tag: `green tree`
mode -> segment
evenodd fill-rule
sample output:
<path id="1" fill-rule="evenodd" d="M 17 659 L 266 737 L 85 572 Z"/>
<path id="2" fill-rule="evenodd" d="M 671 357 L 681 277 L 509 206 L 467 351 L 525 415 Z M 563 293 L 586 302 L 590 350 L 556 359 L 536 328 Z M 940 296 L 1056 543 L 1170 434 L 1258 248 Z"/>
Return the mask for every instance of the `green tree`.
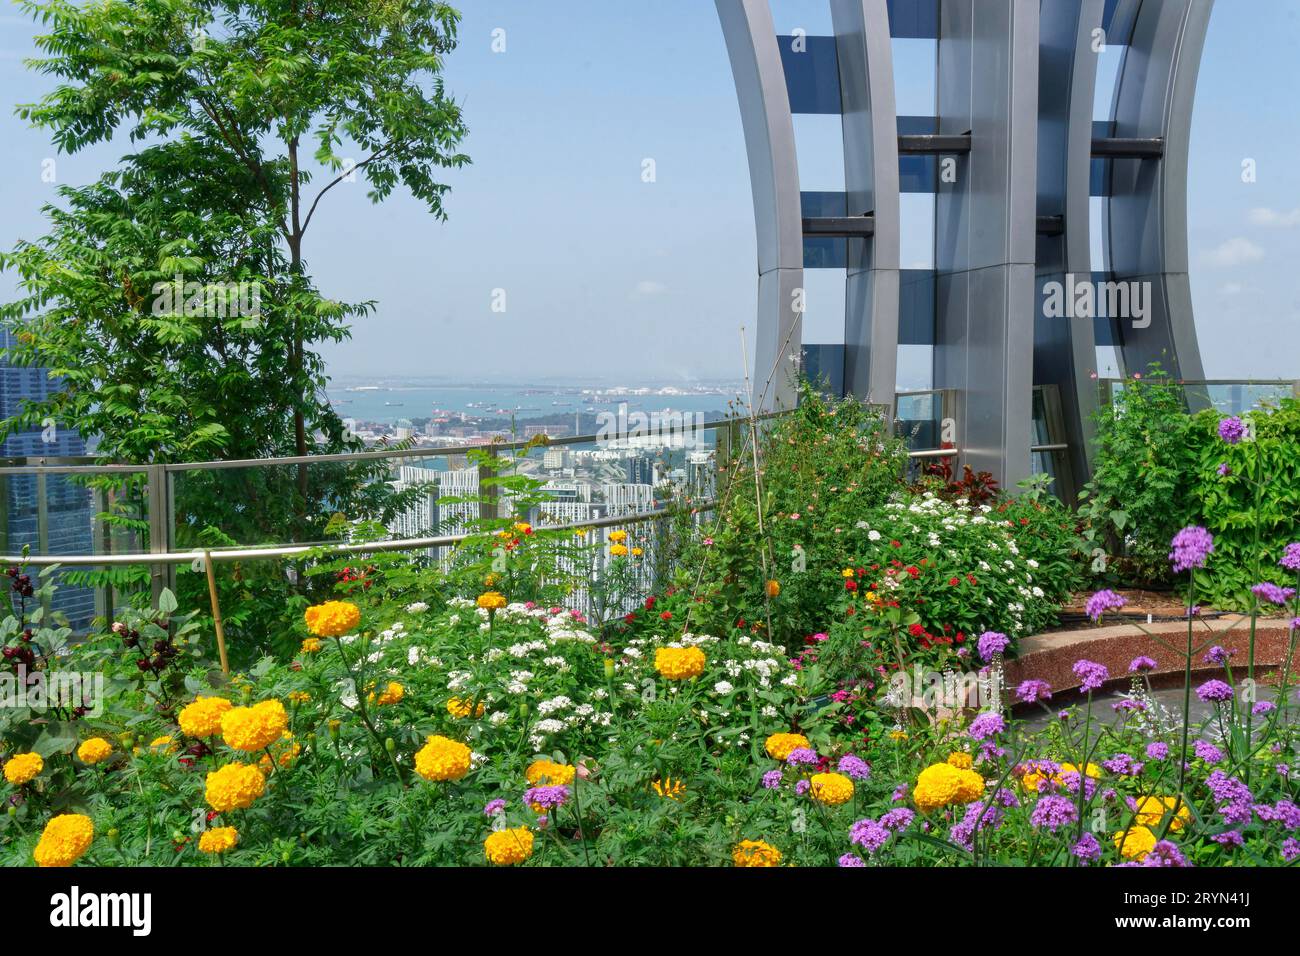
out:
<path id="1" fill-rule="evenodd" d="M 372 307 L 332 302 L 318 293 L 307 272 L 303 243 L 322 199 L 341 183 L 364 175 L 370 200 L 380 202 L 401 183 L 441 220 L 445 191 L 438 171 L 468 162 L 456 148 L 466 132 L 458 105 L 447 95 L 441 77 L 444 55 L 454 47 L 459 16 L 450 6 L 428 0 L 294 0 L 248 3 L 223 0 L 114 0 L 92 3 L 24 0 L 19 5 L 49 28 L 36 41 L 46 56 L 30 65 L 62 82 L 39 102 L 19 107 L 20 116 L 49 131 L 58 149 L 70 153 L 120 134 L 147 145 L 89 187 L 61 189 L 64 208 L 47 207 L 50 234 L 0 257 L 0 265 L 18 271 L 23 297 L 0 311 L 19 333 L 9 361 L 48 368 L 63 378 L 66 389 L 47 403 L 31 405 L 7 427 L 26 427 L 48 416 L 98 438 L 102 455 L 144 462 L 339 451 L 349 445 L 341 424 L 324 397 L 325 372 L 312 344 L 348 337 L 347 321 Z M 257 315 L 215 314 L 213 288 L 258 290 Z M 295 512 L 305 515 L 313 498 L 306 466 L 297 467 Z M 185 281 L 184 296 L 168 296 L 176 276 Z M 353 165 L 343 154 L 355 151 L 364 157 Z M 313 168 L 327 181 L 313 186 Z"/>

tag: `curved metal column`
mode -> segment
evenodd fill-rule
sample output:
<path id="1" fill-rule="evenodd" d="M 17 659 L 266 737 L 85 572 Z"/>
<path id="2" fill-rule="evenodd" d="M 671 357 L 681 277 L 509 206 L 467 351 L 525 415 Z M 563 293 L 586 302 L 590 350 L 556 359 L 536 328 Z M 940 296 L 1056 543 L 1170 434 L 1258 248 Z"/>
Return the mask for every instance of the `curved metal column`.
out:
<path id="1" fill-rule="evenodd" d="M 1174 378 L 1204 379 L 1204 373 L 1195 330 L 1188 272 L 1186 193 L 1191 120 L 1198 69 L 1214 0 L 1127 0 L 1132 27 L 1112 106 L 1115 137 L 1162 137 L 1164 144 L 1162 159 L 1113 159 L 1105 221 L 1111 270 L 1117 279 L 1148 283 L 1150 312 L 1144 320 L 1120 322 L 1121 360 L 1125 371 L 1142 372 L 1150 361 L 1158 361 Z"/>
<path id="2" fill-rule="evenodd" d="M 868 402 L 892 408 L 896 390 L 899 317 L 900 221 L 898 135 L 890 27 L 886 0 L 830 0 L 840 77 L 847 216 L 874 215 L 874 234 L 870 237 L 848 239 L 845 306 L 845 391 L 865 398 Z"/>
<path id="3" fill-rule="evenodd" d="M 802 212 L 792 116 L 776 34 L 767 0 L 715 0 L 736 86 L 748 157 L 757 237 L 758 287 L 755 403 L 760 411 L 795 405 L 794 381 L 802 334 L 803 266 Z"/>
<path id="4" fill-rule="evenodd" d="M 1077 484 L 1089 473 L 1097 391 L 1090 374 L 1096 365 L 1096 339 L 1092 317 L 1067 318 L 1045 314 L 1048 282 L 1070 295 L 1076 282 L 1091 282 L 1090 197 L 1094 100 L 1099 52 L 1093 39 L 1102 28 L 1105 0 L 1052 0 L 1041 7 L 1039 53 L 1037 191 L 1038 216 L 1061 217 L 1063 230 L 1057 235 L 1039 234 L 1037 241 L 1037 286 L 1039 307 L 1035 316 L 1034 374 L 1036 384 L 1056 384 L 1068 438 L 1070 467 Z M 1059 488 L 1066 500 L 1072 500 L 1078 488 Z"/>
<path id="5" fill-rule="evenodd" d="M 940 180 L 936 194 L 935 237 L 936 307 L 935 387 L 958 389 L 957 445 L 964 450 L 960 462 L 991 473 L 1007 488 L 1030 475 L 1035 296 L 1036 188 L 1039 0 L 939 0 L 938 97 L 939 134 L 971 134 L 971 152 L 956 163 L 956 182 Z"/>

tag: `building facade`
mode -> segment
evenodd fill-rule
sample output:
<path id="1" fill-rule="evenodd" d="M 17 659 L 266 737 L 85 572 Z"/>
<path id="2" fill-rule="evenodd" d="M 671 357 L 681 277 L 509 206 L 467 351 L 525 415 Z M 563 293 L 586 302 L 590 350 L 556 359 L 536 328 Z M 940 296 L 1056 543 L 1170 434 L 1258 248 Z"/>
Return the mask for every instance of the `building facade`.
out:
<path id="1" fill-rule="evenodd" d="M 0 479 L 0 486 L 4 491 L 3 512 L 0 516 L 4 553 L 17 554 L 27 545 L 32 554 L 89 554 L 93 552 L 94 510 L 90 488 L 66 475 L 50 474 L 42 480 L 34 476 L 6 476 Z M 51 422 L 40 428 L 7 435 L 0 447 L 2 456 L 30 458 L 80 456 L 87 454 L 84 441 L 76 431 L 64 429 Z M 15 366 L 0 358 L 0 420 L 18 415 L 25 401 L 42 401 L 59 389 L 58 380 L 50 377 L 47 369 Z M 86 630 L 96 614 L 95 590 L 85 587 L 72 587 L 61 581 L 50 608 L 65 615 L 74 631 Z M 0 328 L 0 349 L 11 348 L 10 330 Z"/>
<path id="2" fill-rule="evenodd" d="M 805 269 L 843 269 L 845 276 L 844 340 L 813 351 L 820 371 L 837 389 L 894 410 L 900 345 L 922 345 L 931 349 L 934 389 L 950 390 L 957 399 L 943 430 L 960 453 L 958 463 L 989 471 L 1006 487 L 1029 475 L 1038 421 L 1049 408 L 1063 465 L 1078 483 L 1087 474 L 1097 346 L 1113 346 L 1121 374 L 1141 372 L 1155 360 L 1176 378 L 1204 378 L 1191 309 L 1186 229 L 1186 174 L 1193 96 L 1212 0 L 829 0 L 833 36 L 777 35 L 767 0 L 715 0 L 734 76 L 748 155 L 757 234 L 758 308 L 757 374 L 765 408 L 789 406 L 801 351 Z M 825 113 L 841 118 L 845 189 L 838 192 L 801 191 L 793 116 Z M 934 114 L 898 115 L 893 52 L 899 39 L 934 42 Z M 916 192 L 933 196 L 933 268 L 904 269 L 900 254 L 901 196 Z M 1115 46 L 1123 51 L 1106 119 L 1094 118 L 1100 54 Z M 1093 198 L 1099 202 L 1104 264 L 1092 261 Z"/>

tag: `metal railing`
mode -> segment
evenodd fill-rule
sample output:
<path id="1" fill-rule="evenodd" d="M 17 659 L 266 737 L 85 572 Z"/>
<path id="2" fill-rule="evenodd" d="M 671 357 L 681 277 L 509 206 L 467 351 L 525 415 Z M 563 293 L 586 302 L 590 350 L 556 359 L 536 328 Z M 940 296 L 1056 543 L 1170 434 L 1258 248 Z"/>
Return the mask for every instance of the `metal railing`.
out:
<path id="1" fill-rule="evenodd" d="M 177 568 L 188 563 L 196 572 L 224 562 L 291 559 L 313 553 L 340 555 L 455 548 L 473 533 L 431 534 L 366 541 L 241 542 L 231 547 L 196 547 L 177 543 L 177 482 L 189 475 L 247 469 L 310 468 L 325 465 L 389 464 L 391 480 L 397 466 L 465 456 L 478 449 L 493 459 L 507 453 L 524 453 L 587 445 L 598 446 L 612 436 L 596 434 L 421 447 L 372 449 L 361 452 L 307 456 L 138 465 L 101 463 L 90 456 L 0 458 L 0 490 L 5 504 L 0 513 L 0 562 L 46 567 L 63 566 L 73 569 L 148 567 L 155 598 L 167 587 L 175 589 Z M 671 449 L 674 438 L 701 432 L 712 437 L 710 487 L 716 489 L 720 467 L 730 460 L 732 448 L 750 428 L 750 418 L 735 417 L 657 431 Z M 666 519 L 675 508 L 635 508 L 622 513 L 544 526 L 563 530 L 604 529 Z M 141 531 L 124 531 L 103 520 L 119 492 L 112 487 L 114 478 L 135 479 Z M 496 471 L 493 464 L 480 464 L 476 518 L 498 518 L 499 489 L 482 483 Z M 58 493 L 63 521 L 83 521 L 75 540 L 90 547 L 58 547 L 51 511 L 51 489 Z M 118 597 L 109 587 L 97 587 L 94 596 L 94 617 L 108 617 Z M 910 453 L 915 460 L 958 456 L 958 448 L 917 448 Z M 32 506 L 14 522 L 8 504 L 20 498 Z M 14 537 L 25 537 L 31 553 L 23 556 L 13 544 Z M 695 509 L 710 510 L 714 501 L 702 495 Z M 785 413 L 777 412 L 755 416 L 756 424 Z M 66 506 L 79 495 L 84 496 L 76 508 Z M 443 473 L 428 468 L 430 481 Z"/>

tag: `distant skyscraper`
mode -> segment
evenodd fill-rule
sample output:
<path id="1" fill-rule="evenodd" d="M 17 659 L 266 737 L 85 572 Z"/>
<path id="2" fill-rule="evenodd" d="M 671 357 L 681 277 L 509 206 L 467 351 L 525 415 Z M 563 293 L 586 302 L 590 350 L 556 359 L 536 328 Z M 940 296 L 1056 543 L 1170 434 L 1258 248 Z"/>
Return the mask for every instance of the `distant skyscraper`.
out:
<path id="1" fill-rule="evenodd" d="M 5 554 L 18 554 L 26 544 L 33 554 L 91 554 L 93 511 L 90 489 L 63 475 L 49 475 L 45 477 L 43 517 L 37 477 L 20 476 L 0 477 L 0 487 L 3 491 L 3 512 L 0 516 L 0 546 Z M 59 381 L 50 377 L 46 369 L 14 366 L 0 358 L 0 418 L 7 419 L 21 412 L 23 400 L 40 401 L 59 390 Z M 53 457 L 85 455 L 86 451 L 82 437 L 74 430 L 51 426 L 8 435 L 0 446 L 0 454 L 9 457 Z M 92 588 L 62 586 L 56 595 L 51 610 L 65 614 L 74 630 L 86 630 L 95 614 L 95 596 Z M 12 347 L 12 336 L 8 329 L 0 329 L 0 349 Z"/>
<path id="2" fill-rule="evenodd" d="M 403 466 L 398 469 L 398 478 L 393 484 L 395 490 L 402 491 L 418 486 L 424 486 L 425 490 L 407 510 L 393 519 L 388 530 L 397 538 L 451 535 L 468 532 L 472 520 L 479 517 L 480 511 L 478 501 L 441 503 L 442 498 L 473 498 L 479 494 L 478 468 L 474 467 L 443 472 L 418 466 Z M 443 563 L 450 552 L 451 548 L 429 548 L 428 555 Z"/>

